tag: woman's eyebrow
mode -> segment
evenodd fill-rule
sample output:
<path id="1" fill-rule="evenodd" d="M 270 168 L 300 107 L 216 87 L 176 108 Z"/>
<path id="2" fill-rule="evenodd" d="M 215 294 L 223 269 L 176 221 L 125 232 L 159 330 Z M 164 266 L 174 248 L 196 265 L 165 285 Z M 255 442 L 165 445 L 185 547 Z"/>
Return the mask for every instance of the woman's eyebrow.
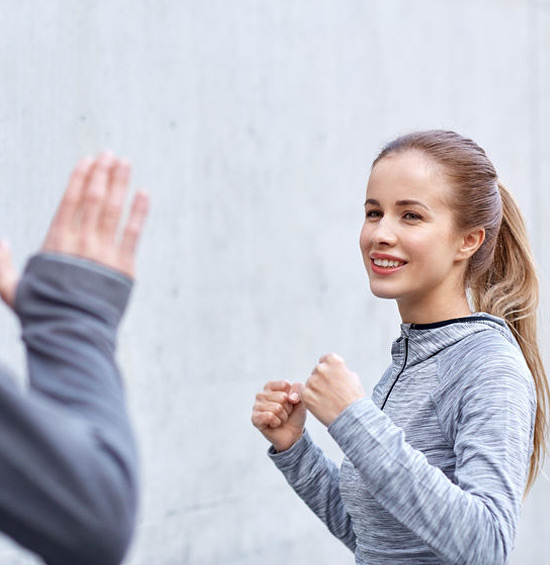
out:
<path id="1" fill-rule="evenodd" d="M 406 206 L 417 205 L 429 210 L 427 206 L 420 201 L 411 199 L 401 200 L 395 202 L 395 205 L 401 207 Z M 365 202 L 365 206 L 369 204 L 380 207 L 380 202 L 372 198 L 368 198 Z"/>
<path id="2" fill-rule="evenodd" d="M 404 206 L 417 205 L 429 210 L 429 209 L 426 205 L 421 202 L 417 200 L 401 200 L 394 203 L 398 206 Z"/>
<path id="3" fill-rule="evenodd" d="M 371 198 L 368 198 L 365 202 L 365 206 L 368 204 L 372 204 L 372 205 L 380 207 L 380 203 L 376 200 Z"/>

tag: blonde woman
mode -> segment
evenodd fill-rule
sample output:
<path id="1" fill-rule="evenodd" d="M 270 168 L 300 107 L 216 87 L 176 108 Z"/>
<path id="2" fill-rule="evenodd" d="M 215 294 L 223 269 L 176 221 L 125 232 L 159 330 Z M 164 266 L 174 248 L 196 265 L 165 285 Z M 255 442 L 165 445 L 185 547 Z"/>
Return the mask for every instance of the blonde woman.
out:
<path id="1" fill-rule="evenodd" d="M 336 354 L 323 355 L 306 383 L 269 382 L 256 397 L 252 422 L 272 444 L 268 454 L 300 497 L 354 553 L 358 564 L 442 563 L 505 564 L 513 547 L 523 494 L 533 484 L 544 456 L 547 431 L 549 389 L 537 342 L 536 327 L 538 284 L 521 214 L 483 150 L 476 143 L 453 132 L 438 130 L 412 133 L 390 142 L 375 160 L 368 183 L 360 245 L 371 289 L 376 297 L 395 299 L 402 319 L 401 334 L 392 345 L 392 363 L 368 398 L 357 375 Z M 307 410 L 320 420 L 343 450 L 345 457 L 340 469 L 323 454 L 304 429 Z"/>

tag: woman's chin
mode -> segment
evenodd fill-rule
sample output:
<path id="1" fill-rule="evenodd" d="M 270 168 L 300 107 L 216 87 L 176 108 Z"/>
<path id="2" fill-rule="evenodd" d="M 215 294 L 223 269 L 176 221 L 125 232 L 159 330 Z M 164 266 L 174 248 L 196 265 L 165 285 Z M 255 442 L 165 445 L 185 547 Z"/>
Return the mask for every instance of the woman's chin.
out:
<path id="1" fill-rule="evenodd" d="M 371 293 L 378 298 L 387 299 L 395 299 L 398 297 L 398 293 L 394 290 L 387 288 L 382 287 L 382 285 L 371 284 L 370 287 Z"/>

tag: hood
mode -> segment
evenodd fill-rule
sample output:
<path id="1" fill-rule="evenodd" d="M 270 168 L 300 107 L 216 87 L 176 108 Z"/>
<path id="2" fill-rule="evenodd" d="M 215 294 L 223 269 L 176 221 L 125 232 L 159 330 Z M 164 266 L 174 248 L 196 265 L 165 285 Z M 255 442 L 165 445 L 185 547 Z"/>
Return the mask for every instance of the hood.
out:
<path id="1" fill-rule="evenodd" d="M 408 341 L 407 367 L 428 359 L 444 349 L 473 334 L 488 331 L 497 331 L 508 341 L 519 348 L 516 340 L 504 320 L 495 316 L 485 313 L 474 313 L 469 316 L 428 324 L 401 324 L 401 336 L 392 344 L 392 355 L 394 362 L 398 363 L 402 361 L 404 343 Z"/>

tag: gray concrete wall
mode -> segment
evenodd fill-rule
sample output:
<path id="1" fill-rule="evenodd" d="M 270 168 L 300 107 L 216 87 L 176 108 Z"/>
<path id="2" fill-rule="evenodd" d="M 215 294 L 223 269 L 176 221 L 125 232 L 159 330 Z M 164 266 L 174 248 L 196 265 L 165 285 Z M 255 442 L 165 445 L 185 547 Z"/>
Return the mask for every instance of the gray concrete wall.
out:
<path id="1" fill-rule="evenodd" d="M 446 127 L 472 136 L 485 147 L 524 209 L 541 269 L 544 303 L 549 306 L 550 262 L 550 7 L 549 0 L 255 0 L 20 0 L 16 3 L 0 2 L 0 231 L 9 236 L 20 263 L 39 243 L 74 160 L 107 146 L 133 159 L 135 185 L 151 190 L 154 205 L 141 250 L 138 285 L 120 337 L 120 360 L 126 375 L 130 407 L 141 444 L 143 496 L 139 526 L 126 565 L 223 565 L 346 564 L 354 560 L 292 493 L 264 455 L 267 444 L 248 422 L 255 392 L 270 378 L 305 379 L 320 353 L 338 351 L 372 388 L 389 360 L 389 343 L 399 330 L 395 305 L 370 297 L 357 243 L 369 163 L 383 142 L 413 128 Z M 550 471 L 548 465 L 525 505 L 513 564 L 550 564 Z M 4 313 L 0 330 L 0 356 L 22 375 L 25 365 L 16 323 Z M 0 562 L 12 565 L 36 562 L 6 540 L 0 544 Z M 322 428 L 312 423 L 312 433 L 337 460 L 341 456 Z M 545 344 L 550 336 L 550 314 L 541 316 Z"/>

